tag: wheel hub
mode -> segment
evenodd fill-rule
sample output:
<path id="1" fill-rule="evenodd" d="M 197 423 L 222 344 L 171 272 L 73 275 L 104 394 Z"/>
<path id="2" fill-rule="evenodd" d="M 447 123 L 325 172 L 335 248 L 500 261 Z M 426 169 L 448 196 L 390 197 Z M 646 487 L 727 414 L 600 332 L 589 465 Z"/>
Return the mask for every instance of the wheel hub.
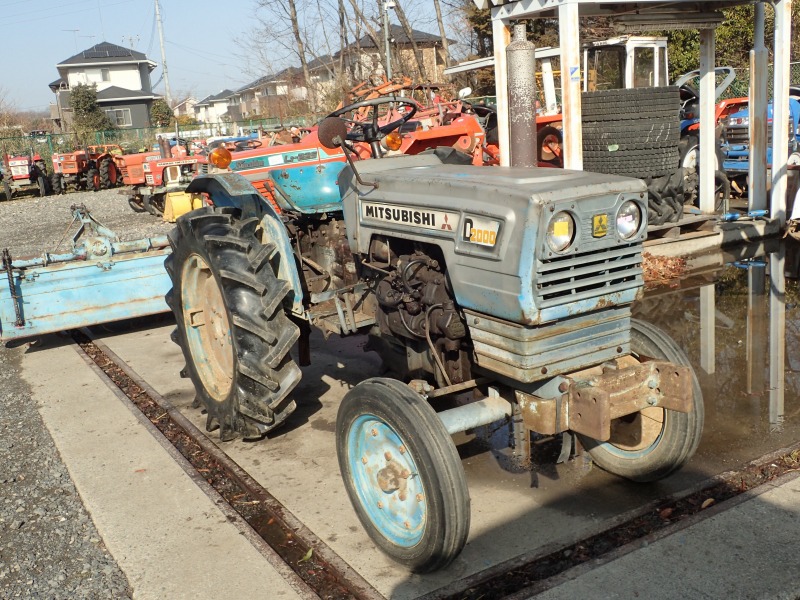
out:
<path id="1" fill-rule="evenodd" d="M 234 370 L 234 350 L 223 295 L 209 266 L 200 255 L 192 255 L 187 260 L 184 267 L 182 281 L 182 291 L 183 311 L 188 345 L 196 368 L 205 388 L 213 399 L 218 402 L 224 401 L 232 389 Z"/>
<path id="2" fill-rule="evenodd" d="M 353 481 L 361 503 L 372 521 L 386 538 L 401 546 L 410 547 L 419 542 L 425 529 L 428 510 L 427 501 L 422 482 L 417 475 L 416 463 L 405 445 L 393 428 L 375 417 L 365 415 L 356 421 L 350 433 Z"/>

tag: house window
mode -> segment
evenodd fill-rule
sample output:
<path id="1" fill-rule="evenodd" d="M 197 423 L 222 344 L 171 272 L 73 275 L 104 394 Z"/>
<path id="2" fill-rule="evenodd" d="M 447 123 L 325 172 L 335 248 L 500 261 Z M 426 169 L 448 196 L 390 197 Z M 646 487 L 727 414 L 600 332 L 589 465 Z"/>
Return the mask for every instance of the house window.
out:
<path id="1" fill-rule="evenodd" d="M 102 68 L 101 71 L 101 80 L 104 82 L 109 82 L 110 80 L 110 70 L 107 68 Z"/>
<path id="2" fill-rule="evenodd" d="M 111 123 L 119 127 L 130 126 L 132 125 L 131 114 L 130 109 L 126 108 L 120 109 L 108 109 L 104 111 Z"/>

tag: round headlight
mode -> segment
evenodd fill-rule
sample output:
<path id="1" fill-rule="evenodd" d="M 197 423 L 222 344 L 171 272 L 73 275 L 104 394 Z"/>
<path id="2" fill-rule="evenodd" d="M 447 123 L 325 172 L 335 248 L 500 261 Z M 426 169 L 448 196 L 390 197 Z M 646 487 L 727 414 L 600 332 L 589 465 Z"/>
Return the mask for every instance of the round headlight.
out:
<path id="1" fill-rule="evenodd" d="M 570 214 L 566 212 L 559 212 L 551 219 L 549 223 L 546 237 L 548 246 L 555 252 L 562 252 L 571 246 L 574 238 L 575 228 L 574 220 Z"/>
<path id="2" fill-rule="evenodd" d="M 642 220 L 642 213 L 637 203 L 629 200 L 624 202 L 617 214 L 616 223 L 617 230 L 621 238 L 626 240 L 631 238 L 639 231 Z"/>

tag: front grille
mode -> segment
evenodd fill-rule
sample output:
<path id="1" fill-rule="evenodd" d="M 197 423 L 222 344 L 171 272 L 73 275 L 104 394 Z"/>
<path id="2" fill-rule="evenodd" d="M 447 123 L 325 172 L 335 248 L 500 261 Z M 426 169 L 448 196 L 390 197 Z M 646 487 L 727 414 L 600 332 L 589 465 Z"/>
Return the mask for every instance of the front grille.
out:
<path id="1" fill-rule="evenodd" d="M 578 254 L 539 261 L 535 286 L 537 308 L 541 309 L 615 293 L 643 286 L 641 244 L 636 243 L 631 245 L 614 247 L 603 251 Z"/>
<path id="2" fill-rule="evenodd" d="M 154 178 L 152 174 L 148 174 L 145 176 L 145 180 L 148 185 L 153 185 L 154 183 Z"/>
<path id="3" fill-rule="evenodd" d="M 21 167 L 15 166 L 11 166 L 11 172 L 13 177 L 21 177 L 19 176 L 27 177 L 29 173 L 29 169 L 27 166 Z"/>
<path id="4" fill-rule="evenodd" d="M 749 128 L 746 126 L 727 126 L 725 130 L 725 138 L 730 145 L 749 145 Z M 770 120 L 767 127 L 767 136 L 768 144 L 772 143 L 773 124 Z M 788 132 L 790 141 L 793 137 L 793 123 L 791 117 L 788 121 Z"/>
<path id="5" fill-rule="evenodd" d="M 120 172 L 123 178 L 127 178 L 129 175 L 127 166 L 123 166 L 121 167 L 120 168 Z"/>
<path id="6" fill-rule="evenodd" d="M 738 145 L 745 145 L 749 143 L 749 132 L 747 127 L 735 126 L 728 126 L 725 131 L 725 138 L 729 144 Z M 771 137 L 771 125 L 769 128 L 769 134 Z"/>

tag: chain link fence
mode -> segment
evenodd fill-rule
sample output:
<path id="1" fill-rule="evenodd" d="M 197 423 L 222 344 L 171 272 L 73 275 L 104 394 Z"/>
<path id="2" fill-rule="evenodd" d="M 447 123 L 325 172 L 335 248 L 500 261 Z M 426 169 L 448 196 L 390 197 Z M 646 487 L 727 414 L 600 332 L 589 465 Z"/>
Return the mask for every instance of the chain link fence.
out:
<path id="1" fill-rule="evenodd" d="M 750 79 L 750 74 L 748 69 L 736 69 L 736 78 L 729 87 L 724 91 L 719 100 L 748 96 Z M 800 86 L 800 62 L 790 63 L 790 69 L 789 86 Z M 772 99 L 773 93 L 773 78 L 774 70 L 772 65 L 768 65 L 767 79 L 768 97 Z"/>
<path id="2" fill-rule="evenodd" d="M 288 119 L 273 118 L 195 125 L 176 128 L 153 128 L 121 129 L 95 132 L 93 144 L 117 144 L 122 148 L 124 153 L 134 153 L 157 149 L 157 136 L 172 138 L 176 135 L 188 140 L 206 140 L 211 137 L 228 136 L 241 136 L 262 130 L 266 132 L 276 131 L 294 126 L 301 127 L 309 127 L 317 121 L 312 117 L 295 117 Z M 3 160 L 4 156 L 40 156 L 50 170 L 52 163 L 52 154 L 67 153 L 81 147 L 72 133 L 9 137 L 0 137 L 0 169 L 3 168 Z"/>

